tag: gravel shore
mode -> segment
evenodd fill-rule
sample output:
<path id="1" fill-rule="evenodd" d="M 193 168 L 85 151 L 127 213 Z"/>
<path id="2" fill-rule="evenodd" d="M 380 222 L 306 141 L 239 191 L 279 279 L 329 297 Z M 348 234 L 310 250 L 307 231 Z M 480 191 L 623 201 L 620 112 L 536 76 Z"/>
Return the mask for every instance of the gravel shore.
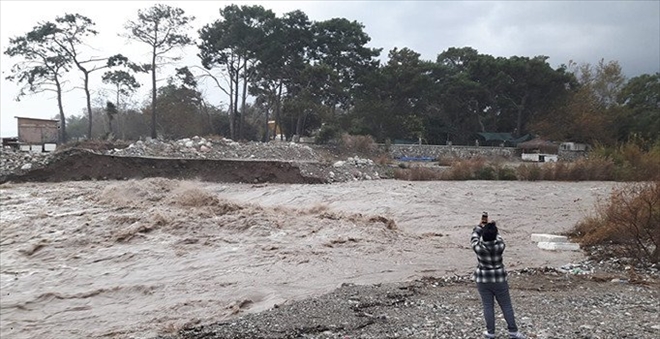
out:
<path id="1" fill-rule="evenodd" d="M 426 278 L 412 282 L 365 286 L 345 285 L 326 295 L 281 305 L 267 311 L 213 324 L 189 324 L 176 334 L 158 337 L 158 339 L 230 339 L 337 338 L 480 338 L 484 327 L 479 296 L 469 276 L 455 276 L 448 278 Z M 586 275 L 577 275 L 550 268 L 518 270 L 510 273 L 509 280 L 518 326 L 530 338 L 628 338 L 650 339 L 660 337 L 660 287 L 657 277 L 630 281 L 625 274 L 598 272 Z M 507 338 L 505 323 L 498 308 L 496 312 L 498 338 Z"/>

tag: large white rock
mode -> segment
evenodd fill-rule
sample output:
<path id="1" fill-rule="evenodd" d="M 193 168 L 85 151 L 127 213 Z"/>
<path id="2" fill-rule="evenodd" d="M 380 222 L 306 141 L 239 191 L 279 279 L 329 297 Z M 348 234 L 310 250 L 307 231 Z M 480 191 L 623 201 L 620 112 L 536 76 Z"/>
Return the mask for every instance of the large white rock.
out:
<path id="1" fill-rule="evenodd" d="M 544 250 L 559 251 L 579 251 L 580 249 L 579 244 L 575 243 L 571 243 L 565 242 L 567 243 L 557 242 L 539 242 L 538 247 Z"/>
<path id="2" fill-rule="evenodd" d="M 560 243 L 564 243 L 568 242 L 568 240 L 566 236 L 557 235 L 549 234 L 532 234 L 531 237 L 531 241 L 534 242 L 545 242 Z"/>

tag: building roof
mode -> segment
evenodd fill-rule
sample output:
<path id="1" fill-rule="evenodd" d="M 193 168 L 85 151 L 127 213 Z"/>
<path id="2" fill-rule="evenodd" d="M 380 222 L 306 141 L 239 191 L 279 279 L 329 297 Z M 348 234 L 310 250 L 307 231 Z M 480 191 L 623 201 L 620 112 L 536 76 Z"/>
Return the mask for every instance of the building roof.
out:
<path id="1" fill-rule="evenodd" d="M 536 138 L 531 140 L 519 143 L 517 147 L 525 150 L 536 149 L 545 152 L 557 152 L 559 146 L 553 142 L 539 138 Z"/>
<path id="2" fill-rule="evenodd" d="M 14 116 L 14 118 L 21 119 L 39 120 L 42 121 L 54 121 L 59 122 L 59 119 L 44 119 L 40 118 L 24 117 Z"/>

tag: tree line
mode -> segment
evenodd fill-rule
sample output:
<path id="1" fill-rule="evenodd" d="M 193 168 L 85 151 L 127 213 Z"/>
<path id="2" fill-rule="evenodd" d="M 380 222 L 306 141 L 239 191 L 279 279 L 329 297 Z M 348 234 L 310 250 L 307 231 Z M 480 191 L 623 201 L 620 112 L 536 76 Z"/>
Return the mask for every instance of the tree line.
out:
<path id="1" fill-rule="evenodd" d="M 627 80 L 616 61 L 601 61 L 595 65 L 570 63 L 554 68 L 549 65 L 547 56 L 514 56 L 506 58 L 482 54 L 470 47 L 450 47 L 438 54 L 436 60 L 423 60 L 420 54 L 408 48 L 392 48 L 383 64 L 378 59 L 383 49 L 367 47 L 370 39 L 361 23 L 343 18 L 312 22 L 304 12 L 297 10 L 279 16 L 261 6 L 228 5 L 220 10 L 218 19 L 203 26 L 196 37 L 188 34 L 194 19 L 179 8 L 157 4 L 138 12 L 137 18 L 126 23 L 122 35 L 148 46 L 151 57 L 145 62 L 135 62 L 120 54 L 98 58 L 86 57 L 81 49 L 98 33 L 92 20 L 79 14 L 67 14 L 39 24 L 24 35 L 11 39 L 5 54 L 19 59 L 7 78 L 23 86 L 18 96 L 46 91 L 56 92 L 62 142 L 67 138 L 66 124 L 76 124 L 76 135 L 133 138 L 144 136 L 173 138 L 207 134 L 221 134 L 236 140 L 272 140 L 274 129 L 267 123 L 273 119 L 283 138 L 316 134 L 326 140 L 342 133 L 370 135 L 380 142 L 397 139 L 422 140 L 430 144 L 469 144 L 477 132 L 507 132 L 516 137 L 531 133 L 548 139 L 605 144 L 614 144 L 634 136 L 650 142 L 660 142 L 660 73 L 642 75 Z M 63 80 L 66 73 L 81 72 L 86 100 L 86 116 L 66 118 L 61 95 L 70 85 Z M 112 86 L 115 95 L 101 107 L 93 107 L 88 79 L 102 69 L 102 81 Z M 137 73 L 150 73 L 151 96 L 141 108 L 127 109 L 125 100 L 142 85 L 134 78 Z M 199 87 L 199 81 L 211 83 L 229 98 L 226 108 L 205 98 Z M 174 49 L 195 44 L 198 50 L 199 65 L 181 65 Z M 157 86 L 157 74 L 166 65 L 179 65 L 163 86 Z M 83 122 L 88 126 L 83 135 L 80 126 Z"/>

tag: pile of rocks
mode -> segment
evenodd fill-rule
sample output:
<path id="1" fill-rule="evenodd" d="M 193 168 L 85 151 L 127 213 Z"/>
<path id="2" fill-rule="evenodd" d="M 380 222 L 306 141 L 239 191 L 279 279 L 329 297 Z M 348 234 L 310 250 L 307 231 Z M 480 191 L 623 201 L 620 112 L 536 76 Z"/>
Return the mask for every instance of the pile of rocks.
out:
<path id="1" fill-rule="evenodd" d="M 308 146 L 295 143 L 281 142 L 262 143 L 258 142 L 239 143 L 225 138 L 212 140 L 196 136 L 195 137 L 169 141 L 165 141 L 150 139 L 133 143 L 126 148 L 109 150 L 104 154 L 120 156 L 148 157 L 185 158 L 222 159 L 250 159 L 296 161 L 317 161 L 321 156 Z"/>
<path id="2" fill-rule="evenodd" d="M 19 174 L 35 169 L 44 167 L 53 159 L 53 153 L 24 152 L 11 149 L 2 149 L 0 152 L 0 176 L 6 175 L 14 173 Z"/>

